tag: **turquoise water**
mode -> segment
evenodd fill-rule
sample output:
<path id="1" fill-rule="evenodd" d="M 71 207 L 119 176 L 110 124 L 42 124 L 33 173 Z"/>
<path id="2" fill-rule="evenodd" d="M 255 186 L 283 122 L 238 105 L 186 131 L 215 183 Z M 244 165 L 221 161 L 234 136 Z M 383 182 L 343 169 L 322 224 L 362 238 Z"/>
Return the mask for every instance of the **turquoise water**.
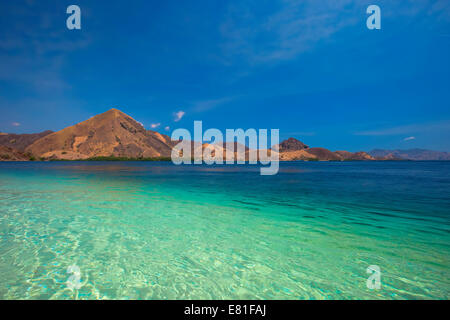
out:
<path id="1" fill-rule="evenodd" d="M 280 173 L 275 176 L 260 176 L 258 166 L 175 166 L 170 163 L 146 162 L 75 162 L 37 163 L 0 163 L 0 299 L 431 299 L 450 299 L 450 162 L 313 162 L 281 163 Z M 381 290 L 369 290 L 366 285 L 368 265 L 378 265 L 381 270 Z M 81 288 L 72 290 L 67 287 L 67 268 L 73 265 L 80 267 Z"/>

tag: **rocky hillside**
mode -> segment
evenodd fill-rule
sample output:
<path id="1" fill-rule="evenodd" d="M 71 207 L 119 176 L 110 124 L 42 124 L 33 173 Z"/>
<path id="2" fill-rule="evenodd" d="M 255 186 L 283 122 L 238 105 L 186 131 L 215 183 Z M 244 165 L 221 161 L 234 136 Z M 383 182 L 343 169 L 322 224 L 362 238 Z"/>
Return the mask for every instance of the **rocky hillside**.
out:
<path id="1" fill-rule="evenodd" d="M 346 151 L 337 151 L 333 152 L 327 149 L 315 147 L 316 148 L 310 148 L 306 145 L 300 141 L 294 138 L 290 138 L 279 144 L 280 150 L 280 160 L 288 161 L 299 160 L 333 161 L 342 161 L 357 160 L 361 161 L 370 160 L 375 160 L 374 158 L 365 152 L 358 152 L 354 153 Z"/>
<path id="2" fill-rule="evenodd" d="M 0 161 L 27 161 L 33 159 L 32 157 L 16 150 L 15 149 L 0 145 Z"/>
<path id="3" fill-rule="evenodd" d="M 0 145 L 7 147 L 12 148 L 20 152 L 24 152 L 26 148 L 32 144 L 39 139 L 43 137 L 52 133 L 52 131 L 48 130 L 43 132 L 34 134 L 14 134 L 0 133 Z"/>
<path id="4" fill-rule="evenodd" d="M 48 135 L 36 141 L 24 150 L 40 158 L 73 160 L 97 157 L 107 157 L 112 156 L 117 157 L 140 158 L 170 157 L 173 144 L 169 137 L 154 131 L 146 130 L 142 125 L 126 114 L 116 109 L 112 109 L 104 113 L 100 114 L 80 123 L 57 132 Z"/>
<path id="5" fill-rule="evenodd" d="M 77 160 L 101 157 L 148 158 L 171 157 L 172 149 L 178 142 L 172 142 L 169 136 L 145 129 L 140 123 L 124 113 L 116 109 L 112 109 L 104 113 L 95 116 L 87 120 L 57 132 L 46 131 L 36 134 L 10 134 L 0 133 L 0 161 L 9 160 L 55 159 L 68 160 Z M 450 154 L 445 152 L 437 152 L 419 149 L 405 150 L 373 150 L 370 154 L 365 152 L 331 151 L 325 148 L 311 147 L 294 138 L 290 138 L 278 144 L 280 161 L 306 160 L 321 161 L 359 161 L 382 160 L 450 160 Z M 248 161 L 251 154 L 256 151 L 243 146 L 242 154 L 237 154 L 237 143 L 235 143 L 234 150 L 227 150 L 225 145 L 213 145 L 204 142 L 200 147 L 203 151 L 208 150 L 212 157 L 218 152 L 222 153 L 225 157 L 227 153 L 234 152 L 235 158 Z M 191 150 L 197 148 L 192 141 Z M 268 149 L 269 153 L 274 152 Z"/>
<path id="6" fill-rule="evenodd" d="M 286 152 L 297 151 L 307 149 L 310 147 L 306 145 L 302 142 L 294 138 L 290 138 L 286 140 L 285 140 L 279 144 L 279 152 Z"/>
<path id="7" fill-rule="evenodd" d="M 337 151 L 334 153 L 340 156 L 342 160 L 352 160 L 359 161 L 374 160 L 376 159 L 367 153 L 362 151 L 353 153 L 346 151 Z"/>

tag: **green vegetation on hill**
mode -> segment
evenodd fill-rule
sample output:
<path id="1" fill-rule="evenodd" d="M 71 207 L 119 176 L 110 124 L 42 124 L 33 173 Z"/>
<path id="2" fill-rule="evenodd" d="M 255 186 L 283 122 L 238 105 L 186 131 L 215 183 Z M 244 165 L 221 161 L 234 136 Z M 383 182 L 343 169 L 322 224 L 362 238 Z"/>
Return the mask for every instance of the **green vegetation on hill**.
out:
<path id="1" fill-rule="evenodd" d="M 140 157 L 136 158 L 124 157 L 106 156 L 103 156 L 99 157 L 94 157 L 86 159 L 85 161 L 171 161 L 171 157 L 158 157 L 150 158 Z"/>
<path id="2" fill-rule="evenodd" d="M 142 157 L 134 158 L 127 157 L 105 156 L 101 156 L 97 157 L 93 157 L 86 159 L 75 160 L 55 159 L 49 159 L 41 158 L 41 161 L 171 161 L 171 157 L 162 157 L 146 158 Z"/>

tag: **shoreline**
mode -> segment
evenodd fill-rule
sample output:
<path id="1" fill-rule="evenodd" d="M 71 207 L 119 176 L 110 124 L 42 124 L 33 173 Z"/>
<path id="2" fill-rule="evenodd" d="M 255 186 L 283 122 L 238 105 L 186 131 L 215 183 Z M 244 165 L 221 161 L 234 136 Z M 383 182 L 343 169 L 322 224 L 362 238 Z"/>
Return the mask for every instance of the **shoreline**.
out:
<path id="1" fill-rule="evenodd" d="M 100 158 L 90 159 L 81 159 L 71 160 L 63 159 L 41 160 L 0 160 L 0 163 L 39 163 L 62 162 L 171 162 L 171 159 L 159 158 L 147 158 L 143 159 L 123 158 L 112 158 L 105 157 L 105 159 Z M 450 160 L 418 160 L 403 159 L 399 160 L 281 160 L 277 162 L 286 163 L 309 162 L 341 163 L 356 162 L 361 163 L 384 162 L 450 162 Z M 215 165 L 226 165 L 225 161 L 223 164 L 212 164 Z M 245 162 L 244 164 L 249 164 L 249 162 Z M 235 163 L 231 165 L 238 165 Z"/>

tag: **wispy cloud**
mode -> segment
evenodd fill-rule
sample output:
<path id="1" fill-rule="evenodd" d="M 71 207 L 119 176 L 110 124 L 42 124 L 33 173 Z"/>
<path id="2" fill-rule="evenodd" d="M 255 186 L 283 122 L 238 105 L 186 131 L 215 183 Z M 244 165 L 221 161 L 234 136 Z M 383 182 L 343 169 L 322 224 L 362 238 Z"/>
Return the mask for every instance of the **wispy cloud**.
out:
<path id="1" fill-rule="evenodd" d="M 59 27 L 61 16 L 55 12 L 49 13 L 42 13 L 34 7 L 35 3 L 28 4 L 9 2 L 2 10 L 14 12 L 15 20 L 7 25 L 0 35 L 0 79 L 21 88 L 29 88 L 38 94 L 59 93 L 71 88 L 63 72 L 68 55 L 89 45 L 91 41 L 87 33 L 80 34 L 76 39 L 67 39 L 67 33 L 64 27 Z M 32 18 L 35 23 L 31 28 L 22 22 Z"/>
<path id="2" fill-rule="evenodd" d="M 156 129 L 154 128 L 158 128 L 161 124 L 162 123 L 152 123 L 151 126 L 151 128 Z"/>
<path id="3" fill-rule="evenodd" d="M 374 4 L 369 0 L 338 0 L 328 1 L 306 0 L 274 0 L 267 3 L 260 1 L 249 1 L 234 3 L 230 6 L 224 21 L 220 26 L 220 30 L 223 40 L 221 45 L 225 58 L 229 60 L 236 57 L 243 59 L 251 64 L 259 64 L 293 59 L 305 52 L 311 50 L 347 27 L 354 27 L 361 23 L 359 31 L 363 33 L 367 5 Z M 406 16 L 412 17 L 425 12 L 429 17 L 447 19 L 450 15 L 450 7 L 447 0 L 408 0 L 399 2 L 391 1 L 381 3 L 383 18 L 389 19 L 393 17 Z M 263 16 L 261 12 L 271 12 Z"/>
<path id="4" fill-rule="evenodd" d="M 409 136 L 411 137 L 407 137 L 402 140 L 406 141 L 414 140 L 417 139 L 413 136 Z"/>
<path id="5" fill-rule="evenodd" d="M 211 110 L 231 101 L 235 99 L 235 97 L 222 97 L 222 98 L 206 100 L 197 101 L 193 103 L 192 111 L 195 112 L 202 112 Z"/>
<path id="6" fill-rule="evenodd" d="M 170 126 L 166 126 L 165 129 L 166 131 L 170 131 Z"/>
<path id="7" fill-rule="evenodd" d="M 177 122 L 179 121 L 184 117 L 185 113 L 184 111 L 179 111 L 175 113 L 174 114 L 174 121 Z"/>
<path id="8" fill-rule="evenodd" d="M 15 127 L 19 127 L 21 124 L 18 122 L 12 122 L 11 125 Z"/>
<path id="9" fill-rule="evenodd" d="M 441 122 L 426 123 L 405 125 L 393 127 L 371 130 L 356 132 L 353 134 L 364 136 L 378 136 L 401 135 L 405 135 L 415 133 L 425 132 L 429 132 L 450 131 L 450 121 L 443 121 Z"/>
<path id="10" fill-rule="evenodd" d="M 283 132 L 283 136 L 315 136 L 316 134 L 316 132 L 308 131 L 296 131 L 294 132 Z"/>
<path id="11" fill-rule="evenodd" d="M 255 8 L 243 3 L 231 6 L 225 22 L 221 26 L 220 31 L 225 40 L 221 47 L 227 56 L 241 56 L 253 64 L 263 63 L 272 61 L 289 60 L 310 49 L 318 42 L 331 36 L 347 26 L 356 24 L 360 17 L 347 14 L 356 5 L 355 1 L 349 0 L 323 1 L 309 0 L 297 1 L 291 0 L 272 2 L 276 10 L 272 10 L 273 14 L 267 15 L 262 18 L 253 13 Z M 255 5 L 260 6 L 259 0 Z"/>

